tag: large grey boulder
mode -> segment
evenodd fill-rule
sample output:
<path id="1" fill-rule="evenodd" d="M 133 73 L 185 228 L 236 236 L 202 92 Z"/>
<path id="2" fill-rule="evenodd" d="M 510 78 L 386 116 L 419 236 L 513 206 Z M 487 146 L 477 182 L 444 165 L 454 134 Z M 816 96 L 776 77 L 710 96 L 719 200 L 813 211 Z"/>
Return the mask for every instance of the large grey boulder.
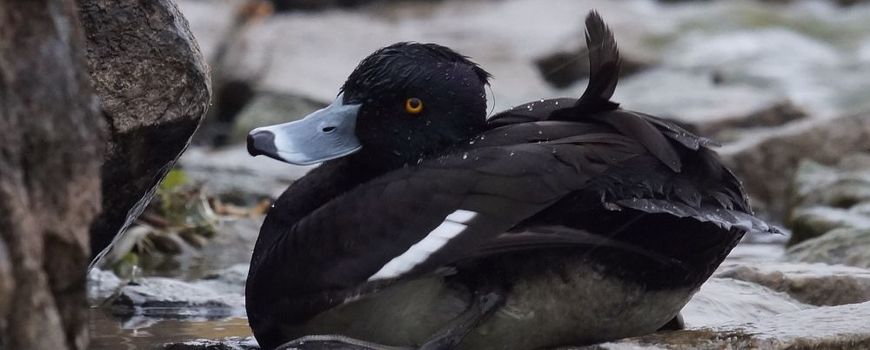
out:
<path id="1" fill-rule="evenodd" d="M 0 1 L 0 347 L 7 349 L 87 349 L 88 317 L 85 298 L 85 274 L 88 258 L 88 227 L 100 208 L 100 160 L 103 153 L 100 136 L 105 126 L 98 114 L 96 101 L 89 84 L 83 54 L 83 37 L 72 0 L 43 0 L 39 1 Z"/>
<path id="2" fill-rule="evenodd" d="M 91 80 L 100 100 L 104 117 L 109 125 L 109 134 L 106 139 L 107 151 L 102 167 L 103 211 L 91 227 L 91 254 L 95 255 L 101 252 L 117 234 L 130 224 L 146 206 L 155 188 L 188 144 L 189 140 L 207 109 L 210 91 L 207 67 L 186 21 L 172 0 L 141 1 L 131 0 L 78 0 L 80 13 L 87 39 L 87 57 Z"/>

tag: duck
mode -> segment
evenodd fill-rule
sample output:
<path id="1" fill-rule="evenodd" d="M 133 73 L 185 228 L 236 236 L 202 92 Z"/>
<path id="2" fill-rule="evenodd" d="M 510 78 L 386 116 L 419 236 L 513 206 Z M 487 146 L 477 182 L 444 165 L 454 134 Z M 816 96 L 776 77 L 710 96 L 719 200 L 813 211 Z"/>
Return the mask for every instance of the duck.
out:
<path id="1" fill-rule="evenodd" d="M 248 134 L 248 152 L 295 165 L 321 164 L 288 187 L 268 211 L 253 251 L 246 287 L 247 318 L 257 341 L 265 349 L 532 349 L 589 344 L 650 333 L 678 324 L 680 311 L 747 232 L 777 232 L 777 228 L 754 216 L 740 181 L 717 157 L 712 140 L 694 135 L 666 119 L 625 109 L 611 99 L 617 84 L 620 60 L 613 33 L 594 10 L 585 19 L 590 68 L 588 86 L 579 98 L 556 98 L 533 101 L 487 117 L 486 89 L 492 76 L 468 57 L 435 43 L 401 42 L 379 49 L 361 61 L 343 85 L 333 103 L 297 121 L 254 129 Z"/>

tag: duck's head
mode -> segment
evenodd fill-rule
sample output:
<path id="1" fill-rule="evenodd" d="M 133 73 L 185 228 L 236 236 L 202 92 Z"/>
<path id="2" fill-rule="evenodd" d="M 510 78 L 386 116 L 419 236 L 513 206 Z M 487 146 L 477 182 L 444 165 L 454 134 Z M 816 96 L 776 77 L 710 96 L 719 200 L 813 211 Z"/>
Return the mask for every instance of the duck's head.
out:
<path id="1" fill-rule="evenodd" d="M 248 136 L 248 150 L 251 155 L 263 155 L 289 163 L 303 165 L 317 163 L 353 154 L 362 159 L 398 165 L 413 162 L 470 138 L 484 128 L 486 116 L 485 86 L 490 75 L 466 57 L 440 45 L 415 43 L 398 43 L 378 50 L 363 60 L 350 75 L 332 104 L 297 121 L 254 129 Z"/>

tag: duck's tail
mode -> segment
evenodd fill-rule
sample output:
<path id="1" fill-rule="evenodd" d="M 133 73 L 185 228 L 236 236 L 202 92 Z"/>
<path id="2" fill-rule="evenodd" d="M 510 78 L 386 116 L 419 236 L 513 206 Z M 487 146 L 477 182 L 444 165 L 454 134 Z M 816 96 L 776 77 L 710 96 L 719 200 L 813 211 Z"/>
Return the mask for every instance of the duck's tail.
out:
<path id="1" fill-rule="evenodd" d="M 585 21 L 586 27 L 586 37 L 590 68 L 589 82 L 587 88 L 577 102 L 577 106 L 588 112 L 617 109 L 618 104 L 610 100 L 616 88 L 620 67 L 620 58 L 616 42 L 612 33 L 599 14 L 593 10 L 587 16 Z"/>

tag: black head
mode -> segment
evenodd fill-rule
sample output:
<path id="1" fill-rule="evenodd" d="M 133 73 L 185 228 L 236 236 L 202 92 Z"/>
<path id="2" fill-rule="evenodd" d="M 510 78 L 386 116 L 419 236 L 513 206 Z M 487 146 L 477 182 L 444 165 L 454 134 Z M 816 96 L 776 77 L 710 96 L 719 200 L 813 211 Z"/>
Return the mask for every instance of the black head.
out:
<path id="1" fill-rule="evenodd" d="M 333 104 L 296 122 L 255 129 L 249 136 L 249 149 L 253 155 L 262 154 L 284 161 L 297 164 L 315 163 L 356 153 L 355 157 L 392 166 L 411 163 L 470 138 L 484 128 L 486 120 L 486 103 L 485 86 L 490 75 L 466 57 L 440 45 L 402 42 L 380 49 L 363 60 L 351 74 Z"/>

